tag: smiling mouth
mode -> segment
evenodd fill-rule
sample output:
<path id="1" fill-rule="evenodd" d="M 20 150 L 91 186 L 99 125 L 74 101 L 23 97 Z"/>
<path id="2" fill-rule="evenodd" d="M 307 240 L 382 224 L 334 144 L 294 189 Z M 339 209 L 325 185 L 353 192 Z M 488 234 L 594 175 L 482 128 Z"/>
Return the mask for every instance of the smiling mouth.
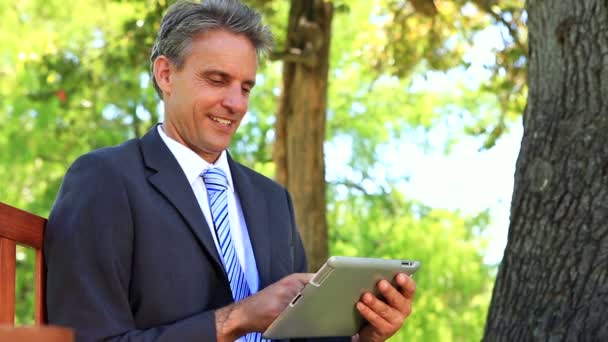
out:
<path id="1" fill-rule="evenodd" d="M 214 121 L 219 123 L 227 127 L 228 127 L 232 124 L 232 120 L 229 120 L 213 116 L 210 116 L 210 118 Z"/>

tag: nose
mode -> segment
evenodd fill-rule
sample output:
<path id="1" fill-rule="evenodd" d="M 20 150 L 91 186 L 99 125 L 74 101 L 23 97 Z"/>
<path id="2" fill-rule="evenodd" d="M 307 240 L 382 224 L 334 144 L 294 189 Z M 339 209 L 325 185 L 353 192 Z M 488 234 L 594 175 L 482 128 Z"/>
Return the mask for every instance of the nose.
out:
<path id="1" fill-rule="evenodd" d="M 225 96 L 222 103 L 225 108 L 229 109 L 231 113 L 237 113 L 241 114 L 246 112 L 248 108 L 248 93 L 244 92 L 241 86 L 237 85 L 238 86 L 232 86 L 228 88 Z"/>

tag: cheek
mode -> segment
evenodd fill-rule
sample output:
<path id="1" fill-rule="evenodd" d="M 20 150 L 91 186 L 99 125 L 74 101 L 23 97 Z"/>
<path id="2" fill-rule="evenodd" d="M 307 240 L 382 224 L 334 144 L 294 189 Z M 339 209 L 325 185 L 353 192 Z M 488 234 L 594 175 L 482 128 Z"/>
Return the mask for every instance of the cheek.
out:
<path id="1" fill-rule="evenodd" d="M 226 95 L 226 90 L 223 88 L 206 86 L 198 88 L 194 95 L 198 103 L 204 106 L 213 106 L 221 102 L 221 101 Z"/>

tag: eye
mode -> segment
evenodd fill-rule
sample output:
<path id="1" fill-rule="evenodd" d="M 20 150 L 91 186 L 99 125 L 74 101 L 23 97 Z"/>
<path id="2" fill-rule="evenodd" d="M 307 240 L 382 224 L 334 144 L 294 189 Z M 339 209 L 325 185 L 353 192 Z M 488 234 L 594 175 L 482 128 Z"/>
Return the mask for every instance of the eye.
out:
<path id="1" fill-rule="evenodd" d="M 206 81 L 212 85 L 220 86 L 226 83 L 226 78 L 221 75 L 214 73 L 209 73 L 204 76 L 204 77 Z"/>

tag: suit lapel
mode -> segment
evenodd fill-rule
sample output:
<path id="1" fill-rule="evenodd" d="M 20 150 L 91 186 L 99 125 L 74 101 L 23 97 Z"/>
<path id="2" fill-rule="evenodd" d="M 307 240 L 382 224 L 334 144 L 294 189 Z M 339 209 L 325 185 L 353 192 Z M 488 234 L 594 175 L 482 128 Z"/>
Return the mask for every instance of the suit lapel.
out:
<path id="1" fill-rule="evenodd" d="M 229 154 L 227 155 L 235 190 L 238 195 L 254 253 L 260 281 L 260 289 L 265 287 L 270 284 L 271 280 L 270 255 L 270 233 L 267 203 L 263 195 L 263 192 L 256 188 L 242 166 L 232 160 Z"/>
<path id="2" fill-rule="evenodd" d="M 191 187 L 177 162 L 166 145 L 162 140 L 155 125 L 140 141 L 140 144 L 144 162 L 149 169 L 153 170 L 148 177 L 148 180 L 154 188 L 166 197 L 166 198 L 175 208 L 187 222 L 189 227 L 218 268 L 223 271 L 223 267 L 208 226 Z"/>

